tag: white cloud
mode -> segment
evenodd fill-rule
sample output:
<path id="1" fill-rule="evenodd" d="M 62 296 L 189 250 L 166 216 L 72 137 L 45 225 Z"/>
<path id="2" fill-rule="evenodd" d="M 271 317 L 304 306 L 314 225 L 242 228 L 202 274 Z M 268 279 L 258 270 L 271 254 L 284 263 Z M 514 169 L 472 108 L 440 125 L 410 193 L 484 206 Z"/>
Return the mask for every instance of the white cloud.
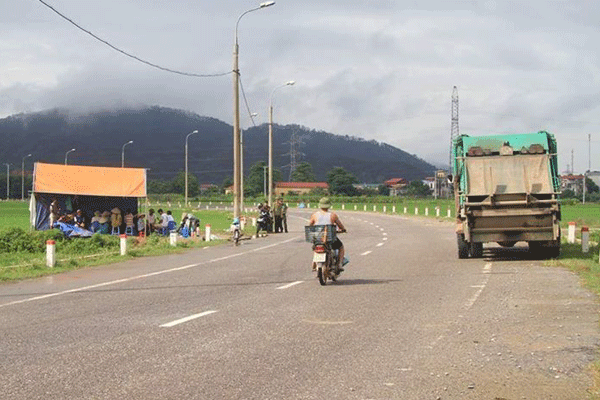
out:
<path id="1" fill-rule="evenodd" d="M 587 133 L 597 134 L 600 123 L 600 77 L 597 22 L 600 12 L 597 2 L 541 1 L 408 1 L 355 2 L 328 0 L 307 0 L 300 2 L 279 0 L 276 6 L 247 15 L 239 22 L 241 76 L 252 111 L 260 112 L 259 121 L 265 122 L 271 89 L 291 79 L 298 81 L 296 86 L 279 90 L 274 99 L 276 121 L 384 141 L 442 165 L 447 164 L 450 126 L 450 99 L 453 85 L 459 87 L 461 132 L 472 134 L 533 131 L 544 128 L 553 130 L 559 140 L 561 169 L 570 163 L 571 148 L 576 152 L 575 171 L 587 169 Z M 0 21 L 6 29 L 0 41 L 3 61 L 0 65 L 0 116 L 58 106 L 75 107 L 82 110 L 123 105 L 154 104 L 185 109 L 231 122 L 231 76 L 199 80 L 165 73 L 135 62 L 93 39 L 36 2 L 0 5 Z M 234 26 L 238 16 L 258 3 L 248 0 L 155 2 L 106 0 L 102 2 L 54 0 L 51 4 L 93 32 L 125 50 L 166 67 L 197 73 L 225 72 L 231 69 Z M 592 154 L 599 152 L 600 138 L 594 138 Z M 600 170 L 600 158 L 594 157 L 591 168 Z"/>

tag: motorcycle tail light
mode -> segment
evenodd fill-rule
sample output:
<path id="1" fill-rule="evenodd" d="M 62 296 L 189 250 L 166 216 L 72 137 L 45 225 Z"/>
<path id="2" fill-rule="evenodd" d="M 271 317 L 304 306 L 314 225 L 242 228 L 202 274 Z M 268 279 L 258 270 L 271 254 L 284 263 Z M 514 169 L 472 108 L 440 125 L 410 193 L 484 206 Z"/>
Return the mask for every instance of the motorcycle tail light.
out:
<path id="1" fill-rule="evenodd" d="M 325 251 L 325 246 L 321 245 L 316 245 L 314 249 L 315 252 L 320 253 L 324 253 Z"/>

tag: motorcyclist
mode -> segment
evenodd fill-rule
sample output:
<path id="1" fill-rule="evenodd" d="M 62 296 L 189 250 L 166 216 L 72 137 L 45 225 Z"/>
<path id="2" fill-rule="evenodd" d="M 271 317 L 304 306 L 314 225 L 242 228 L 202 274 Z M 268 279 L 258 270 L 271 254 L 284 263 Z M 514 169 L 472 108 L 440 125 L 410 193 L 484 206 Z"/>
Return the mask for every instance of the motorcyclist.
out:
<path id="1" fill-rule="evenodd" d="M 319 206 L 320 210 L 315 212 L 311 217 L 309 221 L 309 225 L 335 225 L 343 232 L 347 231 L 336 213 L 328 211 L 331 207 L 331 203 L 329 197 L 324 197 L 320 199 Z M 338 250 L 338 263 L 337 267 L 340 272 L 344 270 L 342 264 L 344 257 L 344 253 L 345 253 L 343 244 L 337 236 L 336 239 L 331 246 L 333 250 Z"/>

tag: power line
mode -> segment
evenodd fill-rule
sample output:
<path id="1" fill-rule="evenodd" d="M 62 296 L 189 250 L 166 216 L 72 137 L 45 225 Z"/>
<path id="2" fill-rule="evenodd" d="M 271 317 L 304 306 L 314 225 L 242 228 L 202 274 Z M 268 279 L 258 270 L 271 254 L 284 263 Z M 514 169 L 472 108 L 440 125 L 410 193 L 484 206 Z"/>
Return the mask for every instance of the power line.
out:
<path id="1" fill-rule="evenodd" d="M 239 82 L 243 97 L 247 110 L 248 113 L 254 127 L 256 127 L 255 121 L 251 111 L 249 107 L 245 92 L 243 86 L 241 78 L 241 73 L 239 77 Z"/>
<path id="2" fill-rule="evenodd" d="M 37 0 L 58 15 L 79 29 L 84 32 L 113 49 L 122 54 L 135 60 L 147 65 L 164 71 L 186 76 L 195 77 L 216 77 L 228 75 L 233 72 L 230 71 L 222 73 L 210 74 L 200 74 L 184 72 L 160 66 L 140 58 L 125 51 L 115 46 L 86 29 L 81 26 L 57 10 L 52 6 L 42 0 Z"/>

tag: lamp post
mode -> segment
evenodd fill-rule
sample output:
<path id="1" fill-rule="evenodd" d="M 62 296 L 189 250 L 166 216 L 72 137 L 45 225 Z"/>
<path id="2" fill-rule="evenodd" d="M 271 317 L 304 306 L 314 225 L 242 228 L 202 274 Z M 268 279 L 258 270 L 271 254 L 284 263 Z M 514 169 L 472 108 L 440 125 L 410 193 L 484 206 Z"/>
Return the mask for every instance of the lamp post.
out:
<path id="1" fill-rule="evenodd" d="M 189 206 L 188 205 L 188 138 L 192 135 L 198 133 L 198 130 L 194 130 L 194 131 L 188 134 L 187 135 L 185 141 L 185 207 Z"/>
<path id="2" fill-rule="evenodd" d="M 125 146 L 129 144 L 131 144 L 134 142 L 131 140 L 129 141 L 122 146 L 122 166 L 120 167 L 124 168 L 124 156 Z"/>
<path id="3" fill-rule="evenodd" d="M 234 153 L 233 151 L 234 165 L 234 218 L 238 218 L 240 214 L 241 175 L 240 170 L 241 159 L 240 154 L 240 136 L 239 113 L 239 73 L 238 60 L 239 56 L 238 35 L 238 28 L 241 18 L 245 15 L 251 12 L 274 5 L 276 1 L 265 1 L 267 2 L 260 3 L 258 7 L 248 10 L 240 15 L 236 23 L 233 53 L 233 103 L 234 108 L 233 129 L 233 139 Z"/>
<path id="4" fill-rule="evenodd" d="M 244 146 L 243 137 L 243 130 L 240 129 L 240 155 L 241 153 L 240 160 L 241 158 L 240 167 L 240 181 L 241 179 L 240 186 L 240 209 L 243 210 L 244 208 L 244 151 L 243 144 Z M 259 113 L 251 113 L 250 116 L 252 118 L 256 117 Z"/>
<path id="5" fill-rule="evenodd" d="M 268 203 L 269 207 L 272 207 L 272 198 L 273 172 L 272 168 L 273 158 L 273 142 L 272 144 L 273 136 L 272 130 L 273 120 L 273 107 L 272 103 L 274 94 L 277 89 L 287 86 L 291 86 L 295 84 L 295 81 L 289 81 L 284 84 L 276 87 L 273 90 L 270 97 L 269 116 L 269 149 L 268 153 L 269 157 L 268 164 L 269 171 L 268 186 Z"/>
<path id="6" fill-rule="evenodd" d="M 7 170 L 7 177 L 6 188 L 7 186 L 6 193 L 6 199 L 8 202 L 9 198 L 9 187 L 10 183 L 9 176 L 9 168 L 10 164 L 9 163 L 5 163 Z"/>
<path id="7" fill-rule="evenodd" d="M 33 154 L 28 154 L 22 158 L 22 167 L 21 171 L 22 177 L 22 201 L 24 201 L 24 178 L 25 174 L 24 169 L 24 162 L 25 158 L 29 157 Z"/>
<path id="8" fill-rule="evenodd" d="M 65 165 L 67 165 L 68 158 L 67 158 L 69 153 L 72 152 L 73 152 L 77 149 L 74 148 L 66 152 L 65 157 Z"/>

